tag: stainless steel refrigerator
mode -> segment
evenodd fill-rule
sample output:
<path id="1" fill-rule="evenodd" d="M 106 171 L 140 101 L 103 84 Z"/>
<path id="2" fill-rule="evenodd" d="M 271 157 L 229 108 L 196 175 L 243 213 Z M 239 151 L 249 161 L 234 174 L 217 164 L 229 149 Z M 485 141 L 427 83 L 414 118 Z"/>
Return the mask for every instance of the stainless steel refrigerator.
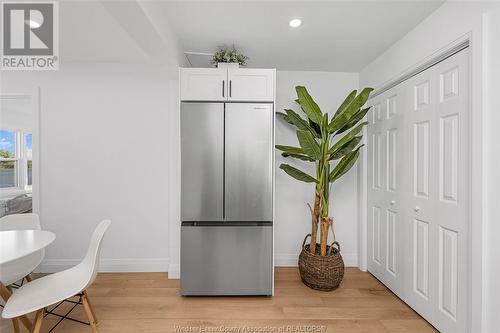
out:
<path id="1" fill-rule="evenodd" d="M 273 154 L 273 103 L 211 103 L 185 102 L 181 105 L 181 221 L 181 295 L 271 295 L 273 284 Z"/>

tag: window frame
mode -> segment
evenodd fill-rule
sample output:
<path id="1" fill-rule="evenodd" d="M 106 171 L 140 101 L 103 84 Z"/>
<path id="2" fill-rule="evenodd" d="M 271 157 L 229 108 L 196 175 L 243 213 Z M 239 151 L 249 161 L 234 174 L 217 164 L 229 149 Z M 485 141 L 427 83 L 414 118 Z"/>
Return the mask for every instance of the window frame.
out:
<path id="1" fill-rule="evenodd" d="M 29 161 L 31 161 L 32 165 L 32 178 L 33 176 L 33 151 L 30 159 L 28 157 L 26 139 L 26 135 L 31 135 L 32 148 L 33 150 L 33 135 L 32 131 L 20 131 L 20 134 L 22 138 L 22 155 L 23 157 L 21 161 L 24 167 L 24 170 L 22 174 L 24 179 L 24 190 L 31 192 L 32 191 L 33 177 L 32 180 L 32 185 L 28 184 L 28 169 L 29 171 L 28 165 Z"/>

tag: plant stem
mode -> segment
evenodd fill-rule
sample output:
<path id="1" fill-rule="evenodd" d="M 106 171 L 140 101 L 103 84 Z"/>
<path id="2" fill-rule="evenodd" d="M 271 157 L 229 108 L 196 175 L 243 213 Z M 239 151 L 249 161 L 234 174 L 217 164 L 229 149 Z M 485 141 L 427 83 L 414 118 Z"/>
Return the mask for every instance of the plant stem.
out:
<path id="1" fill-rule="evenodd" d="M 315 255 L 315 251 L 317 239 L 317 232 L 318 228 L 320 211 L 321 197 L 321 193 L 317 192 L 315 192 L 315 196 L 314 207 L 311 211 L 312 224 L 312 228 L 310 246 L 310 254 Z"/>
<path id="2" fill-rule="evenodd" d="M 328 239 L 329 219 L 328 221 L 329 209 L 329 170 L 328 147 L 327 140 L 324 145 L 323 158 L 323 168 L 322 177 L 323 181 L 321 185 L 322 185 L 322 198 L 321 221 L 321 227 L 320 250 L 320 256 L 326 256 L 327 243 Z"/>
<path id="3" fill-rule="evenodd" d="M 328 217 L 321 217 L 321 234 L 320 251 L 320 255 L 322 256 L 326 256 L 327 252 L 327 240 L 328 236 L 329 222 Z"/>

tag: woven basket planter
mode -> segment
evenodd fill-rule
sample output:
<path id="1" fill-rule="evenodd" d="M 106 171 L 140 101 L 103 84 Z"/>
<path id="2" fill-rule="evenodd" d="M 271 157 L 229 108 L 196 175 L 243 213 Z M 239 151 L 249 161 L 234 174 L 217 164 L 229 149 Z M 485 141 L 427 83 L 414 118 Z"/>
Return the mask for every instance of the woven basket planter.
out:
<path id="1" fill-rule="evenodd" d="M 327 247 L 327 256 L 319 256 L 320 249 L 320 245 L 316 243 L 316 255 L 311 255 L 309 251 L 310 245 L 306 245 L 306 239 L 312 235 L 308 234 L 305 238 L 302 246 L 302 250 L 299 256 L 299 269 L 302 281 L 307 286 L 313 289 L 325 291 L 331 291 L 337 289 L 343 279 L 344 271 L 344 264 L 343 259 L 340 253 L 340 244 L 335 240 L 331 245 Z"/>

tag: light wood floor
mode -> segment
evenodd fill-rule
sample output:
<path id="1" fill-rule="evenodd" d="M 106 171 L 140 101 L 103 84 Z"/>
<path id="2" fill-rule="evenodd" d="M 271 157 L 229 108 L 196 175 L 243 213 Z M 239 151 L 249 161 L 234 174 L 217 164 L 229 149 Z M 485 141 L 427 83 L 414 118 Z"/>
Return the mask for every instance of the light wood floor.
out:
<path id="1" fill-rule="evenodd" d="M 179 280 L 168 280 L 166 273 L 101 273 L 89 291 L 89 296 L 99 320 L 99 333 L 180 332 L 203 332 L 200 327 L 207 332 L 247 333 L 252 332 L 312 332 L 314 328 L 318 332 L 365 332 L 369 333 L 388 332 L 436 332 L 433 327 L 393 294 L 371 275 L 354 268 L 347 269 L 342 285 L 338 290 L 331 292 L 321 292 L 312 290 L 301 284 L 297 268 L 277 268 L 275 278 L 276 296 L 270 297 L 179 297 Z M 90 333 L 90 328 L 84 325 L 64 320 L 53 332 Z M 74 318 L 86 321 L 83 308 L 78 306 L 73 313 Z M 1 319 L 0 328 L 1 333 L 11 332 L 10 322 Z M 46 333 L 55 321 L 47 316 L 42 331 Z"/>

